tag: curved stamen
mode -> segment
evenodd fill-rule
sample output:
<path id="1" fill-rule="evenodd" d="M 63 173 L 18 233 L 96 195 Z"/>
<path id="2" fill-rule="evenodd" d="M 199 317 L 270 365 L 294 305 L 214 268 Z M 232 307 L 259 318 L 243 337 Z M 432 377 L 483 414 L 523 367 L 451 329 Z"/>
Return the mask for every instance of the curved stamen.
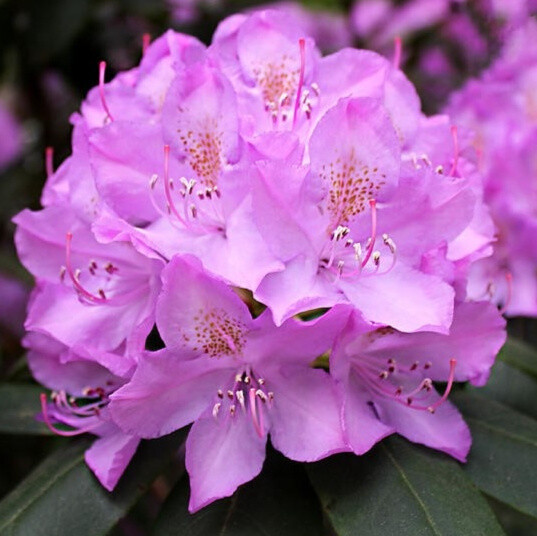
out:
<path id="1" fill-rule="evenodd" d="M 171 193 L 172 184 L 169 175 L 169 160 L 170 146 L 165 144 L 164 149 L 164 182 L 165 194 L 169 211 L 186 227 L 188 227 L 187 223 L 182 217 L 179 213 L 172 198 Z"/>
<path id="2" fill-rule="evenodd" d="M 447 385 L 445 390 L 442 396 L 438 401 L 431 405 L 427 406 L 419 406 L 413 405 L 411 408 L 421 410 L 426 410 L 430 412 L 430 413 L 434 413 L 438 407 L 446 401 L 452 388 L 454 380 L 454 376 L 456 363 L 456 359 L 451 358 L 450 361 L 450 371 Z"/>
<path id="3" fill-rule="evenodd" d="M 47 401 L 47 395 L 44 393 L 40 393 L 40 400 L 43 418 L 45 424 L 49 430 L 55 434 L 66 437 L 70 437 L 79 435 L 90 432 L 98 427 L 102 423 L 94 423 L 93 425 L 82 428 L 71 430 L 63 430 L 56 428 L 53 424 L 51 420 L 48 412 Z"/>
<path id="4" fill-rule="evenodd" d="M 99 289 L 99 296 L 92 293 L 83 287 L 79 280 L 78 272 L 73 271 L 71 259 L 71 251 L 72 233 L 68 232 L 66 235 L 66 270 L 75 288 L 80 295 L 87 299 L 92 303 L 96 303 L 103 304 L 108 302 L 108 299 L 102 289 Z"/>
<path id="5" fill-rule="evenodd" d="M 376 200 L 371 198 L 369 202 L 371 209 L 371 236 L 369 240 L 365 256 L 362 262 L 362 267 L 365 267 L 371 256 L 372 255 L 376 239 L 377 225 L 377 221 Z"/>
<path id="6" fill-rule="evenodd" d="M 293 129 L 295 125 L 297 118 L 304 81 L 305 69 L 305 39 L 300 37 L 299 41 L 300 57 L 300 70 L 299 79 L 295 104 L 293 116 Z"/>
<path id="7" fill-rule="evenodd" d="M 250 411 L 254 428 L 259 437 L 261 438 L 264 436 L 264 432 L 262 418 L 262 411 L 257 412 L 257 404 L 256 389 L 253 387 L 249 389 L 249 401 Z"/>
<path id="8" fill-rule="evenodd" d="M 454 154 L 452 166 L 449 175 L 454 176 L 457 171 L 458 162 L 459 158 L 459 150 L 458 133 L 457 126 L 453 125 L 451 128 L 451 132 L 454 145 Z"/>
<path id="9" fill-rule="evenodd" d="M 53 160 L 54 151 L 53 147 L 48 146 L 45 150 L 45 167 L 46 171 L 47 179 L 51 177 L 54 173 Z"/>
<path id="10" fill-rule="evenodd" d="M 110 122 L 114 120 L 106 102 L 104 87 L 104 83 L 106 67 L 106 62 L 102 60 L 99 64 L 99 93 L 101 101 L 102 106 Z"/>
<path id="11" fill-rule="evenodd" d="M 394 52 L 393 65 L 394 69 L 398 69 L 400 68 L 402 53 L 402 40 L 400 36 L 396 36 L 394 40 Z"/>

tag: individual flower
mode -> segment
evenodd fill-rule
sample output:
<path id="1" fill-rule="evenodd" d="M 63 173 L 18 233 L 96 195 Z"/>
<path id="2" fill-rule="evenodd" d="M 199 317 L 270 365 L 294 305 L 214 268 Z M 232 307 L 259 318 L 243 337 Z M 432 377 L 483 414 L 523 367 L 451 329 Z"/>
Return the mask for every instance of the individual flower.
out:
<path id="1" fill-rule="evenodd" d="M 35 378 L 48 388 L 52 389 L 51 402 L 47 402 L 46 395 L 41 394 L 42 419 L 55 434 L 67 437 L 88 433 L 99 436 L 85 454 L 86 462 L 103 486 L 109 491 L 113 490 L 137 449 L 140 439 L 124 433 L 111 421 L 108 410 L 109 395 L 124 383 L 132 369 L 133 362 L 123 355 L 109 353 L 81 350 L 77 353 L 49 336 L 37 333 L 31 333 L 26 336 L 23 342 L 28 349 L 28 360 L 30 368 Z"/>
<path id="2" fill-rule="evenodd" d="M 289 458 L 301 461 L 313 461 L 347 449 L 339 423 L 339 410 L 332 381 L 325 371 L 311 368 L 310 363 L 328 349 L 347 316 L 346 311 L 332 310 L 311 323 L 290 319 L 280 327 L 275 327 L 268 310 L 253 320 L 245 304 L 229 287 L 205 274 L 196 261 L 175 257 L 163 271 L 163 287 L 157 309 L 157 326 L 167 349 L 144 355 L 130 382 L 111 396 L 110 410 L 116 423 L 127 433 L 149 438 L 161 436 L 194 422 L 186 444 L 186 464 L 191 484 L 190 511 L 195 511 L 217 498 L 231 495 L 239 485 L 253 478 L 260 472 L 265 455 L 265 444 L 269 433 L 272 444 Z"/>
<path id="3" fill-rule="evenodd" d="M 162 260 L 143 256 L 129 243 L 102 244 L 96 241 L 88 224 L 79 219 L 68 205 L 51 205 L 38 212 L 24 211 L 14 218 L 18 226 L 15 238 L 20 259 L 39 282 L 30 302 L 26 329 L 47 334 L 68 346 L 87 345 L 99 350 L 113 350 L 124 344 L 137 348 L 142 346 L 154 322 L 154 308 L 159 286 L 159 274 L 162 267 Z"/>
<path id="4" fill-rule="evenodd" d="M 330 358 L 330 371 L 338 383 L 343 402 L 342 416 L 344 430 L 353 451 L 361 455 L 380 439 L 395 431 L 410 440 L 445 452 L 461 461 L 465 461 L 471 444 L 470 431 L 457 410 L 447 399 L 454 381 L 469 381 L 476 385 L 483 385 L 486 381 L 495 357 L 505 340 L 505 322 L 489 302 L 470 302 L 457 304 L 449 334 L 427 333 L 400 333 L 392 328 L 372 325 L 363 321 L 355 312 L 336 343 Z M 433 381 L 448 382 L 441 396 L 433 386 Z"/>

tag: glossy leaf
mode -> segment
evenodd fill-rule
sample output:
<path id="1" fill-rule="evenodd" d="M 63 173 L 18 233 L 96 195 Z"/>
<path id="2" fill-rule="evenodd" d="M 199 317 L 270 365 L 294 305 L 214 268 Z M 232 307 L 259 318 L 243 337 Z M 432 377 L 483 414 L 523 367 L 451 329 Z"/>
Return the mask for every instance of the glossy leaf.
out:
<path id="1" fill-rule="evenodd" d="M 515 338 L 510 337 L 505 344 L 499 354 L 499 358 L 509 364 L 509 365 L 518 369 L 537 378 L 537 349 L 522 341 Z"/>
<path id="2" fill-rule="evenodd" d="M 531 376 L 512 366 L 503 361 L 498 360 L 494 366 L 489 380 L 484 387 L 476 388 L 473 387 L 469 389 L 476 394 L 495 400 L 531 417 L 537 420 L 537 380 Z"/>
<path id="3" fill-rule="evenodd" d="M 91 438 L 76 441 L 56 451 L 40 465 L 10 494 L 0 504 L 0 536 L 48 536 L 58 534 L 78 534 L 86 536 L 105 535 L 124 516 L 147 489 L 158 474 L 169 461 L 171 454 L 177 450 L 184 437 L 183 432 L 164 438 L 143 443 L 116 489 L 113 493 L 107 492 L 98 482 L 84 463 L 84 452 L 91 443 Z"/>
<path id="4" fill-rule="evenodd" d="M 363 456 L 348 454 L 336 456 L 310 466 L 309 473 L 327 516 L 332 524 L 336 536 L 385 536 L 392 533 L 401 536 L 452 536 L 485 534 L 489 536 L 498 536 L 504 534 L 484 498 L 465 475 L 458 463 L 446 456 L 408 442 L 398 437 L 391 437 L 375 447 L 373 451 Z"/>
<path id="5" fill-rule="evenodd" d="M 44 424 L 36 419 L 36 415 L 40 412 L 39 394 L 44 391 L 43 387 L 30 384 L 16 383 L 10 384 L 0 384 L 0 433 L 21 434 L 51 434 Z"/>
<path id="6" fill-rule="evenodd" d="M 473 444 L 465 471 L 477 486 L 488 494 L 522 512 L 537 517 L 537 487 L 535 483 L 535 469 L 537 465 L 537 421 L 519 413 L 497 402 L 469 393 L 459 392 L 453 398 L 463 414 L 472 431 Z"/>
<path id="7" fill-rule="evenodd" d="M 193 515 L 188 513 L 189 484 L 187 475 L 180 481 L 167 500 L 153 532 L 153 536 L 174 536 L 178 535 L 201 536 L 322 536 L 322 520 L 320 508 L 302 467 L 298 464 L 290 461 L 273 452 L 265 463 L 262 474 L 251 482 L 241 487 L 232 497 L 215 502 Z"/>

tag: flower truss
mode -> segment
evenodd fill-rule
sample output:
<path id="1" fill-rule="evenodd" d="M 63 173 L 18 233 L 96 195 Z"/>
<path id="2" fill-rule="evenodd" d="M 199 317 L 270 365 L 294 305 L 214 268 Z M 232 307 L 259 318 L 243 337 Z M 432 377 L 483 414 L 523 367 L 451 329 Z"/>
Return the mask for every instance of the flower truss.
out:
<path id="1" fill-rule="evenodd" d="M 99 83 L 73 118 L 73 154 L 53 173 L 51 158 L 40 211 L 16 215 L 18 256 L 37 279 L 26 323 L 30 365 L 36 378 L 53 391 L 52 400 L 42 399 L 42 419 L 62 436 L 90 432 L 98 436 L 85 458 L 105 488 L 112 490 L 142 438 L 156 438 L 193 423 L 186 443 L 186 464 L 191 480 L 190 511 L 195 511 L 256 476 L 262 468 L 267 440 L 293 461 L 314 461 L 344 450 L 362 454 L 387 435 L 395 432 L 464 460 L 472 441 L 463 419 L 447 399 L 454 381 L 483 384 L 505 336 L 503 318 L 489 301 L 467 300 L 466 281 L 473 262 L 490 254 L 494 229 L 482 199 L 481 177 L 447 116 L 424 117 L 414 88 L 400 70 L 375 52 L 347 48 L 322 58 L 312 39 L 280 12 L 265 11 L 231 17 L 220 24 L 209 48 L 189 36 L 168 32 L 148 47 L 139 66 L 105 83 L 105 63 L 100 64 Z M 163 343 L 159 349 L 147 343 L 157 331 Z M 437 393 L 434 382 L 447 383 Z"/>
<path id="2" fill-rule="evenodd" d="M 535 272 L 537 261 L 537 159 L 535 151 L 537 139 L 537 48 L 535 44 L 537 37 L 537 24 L 530 18 L 528 23 L 510 35 L 500 56 L 479 80 L 472 80 L 460 91 L 453 95 L 448 109 L 458 123 L 470 129 L 476 162 L 485 179 L 485 199 L 490 208 L 497 230 L 494 256 L 478 261 L 472 268 L 469 289 L 471 296 L 479 299 L 485 296 L 502 305 L 508 315 L 537 316 L 537 276 Z"/>

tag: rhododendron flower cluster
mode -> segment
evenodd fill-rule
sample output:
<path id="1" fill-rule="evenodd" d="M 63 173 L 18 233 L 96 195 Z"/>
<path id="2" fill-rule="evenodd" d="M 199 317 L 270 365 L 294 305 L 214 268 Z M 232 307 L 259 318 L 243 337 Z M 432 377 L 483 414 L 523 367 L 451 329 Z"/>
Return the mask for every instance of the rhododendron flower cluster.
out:
<path id="1" fill-rule="evenodd" d="M 363 453 L 393 432 L 465 460 L 471 441 L 467 425 L 447 399 L 454 381 L 483 384 L 504 338 L 504 320 L 491 302 L 467 300 L 465 280 L 473 262 L 490 254 L 494 228 L 482 200 L 481 177 L 471 160 L 464 157 L 465 144 L 447 116 L 424 117 L 416 91 L 398 67 L 372 51 L 345 49 L 323 58 L 311 39 L 279 12 L 265 11 L 224 19 L 208 48 L 189 36 L 168 32 L 148 47 L 139 66 L 106 82 L 105 63 L 100 64 L 100 80 L 73 119 L 73 154 L 54 172 L 49 151 L 49 173 L 39 212 L 24 211 L 15 217 L 19 257 L 37 279 L 26 322 L 30 365 L 36 378 L 53 391 L 52 400 L 42 399 L 42 419 L 61 435 L 91 432 L 99 437 L 85 455 L 87 462 L 107 490 L 113 489 L 142 438 L 156 438 L 193 423 L 186 444 L 186 465 L 191 481 L 190 511 L 230 494 L 261 471 L 267 441 L 292 460 L 311 462 L 339 452 Z M 446 382 L 438 391 L 433 382 Z"/>
<path id="2" fill-rule="evenodd" d="M 491 210 L 497 229 L 494 255 L 475 264 L 471 269 L 470 292 L 473 297 L 480 298 L 486 296 L 505 307 L 507 315 L 537 316 L 537 276 L 535 269 L 537 262 L 537 158 L 535 150 L 537 139 L 537 56 L 537 24 L 531 18 L 525 25 L 512 34 L 506 42 L 500 56 L 480 78 L 469 81 L 461 91 L 453 95 L 448 108 L 457 122 L 472 130 L 475 159 L 485 178 L 485 199 Z"/>

